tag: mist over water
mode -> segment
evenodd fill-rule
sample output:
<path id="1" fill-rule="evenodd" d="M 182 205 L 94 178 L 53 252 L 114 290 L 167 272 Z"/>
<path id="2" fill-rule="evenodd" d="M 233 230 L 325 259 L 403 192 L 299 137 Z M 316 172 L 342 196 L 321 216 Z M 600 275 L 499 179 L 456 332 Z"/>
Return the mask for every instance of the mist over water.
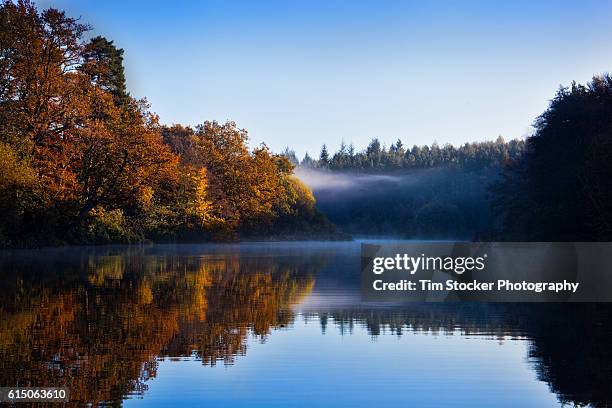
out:
<path id="1" fill-rule="evenodd" d="M 361 189 L 367 187 L 369 184 L 378 182 L 393 183 L 400 185 L 417 183 L 420 178 L 419 174 L 404 174 L 403 176 L 388 174 L 364 174 L 353 172 L 346 172 L 342 173 L 311 169 L 310 168 L 298 167 L 294 173 L 314 191 L 337 190 L 344 193 L 347 190 Z"/>
<path id="2" fill-rule="evenodd" d="M 312 189 L 317 201 L 318 208 L 343 231 L 356 235 L 391 235 L 411 239 L 471 239 L 493 229 L 496 223 L 490 207 L 487 188 L 497 177 L 497 169 L 485 169 L 475 172 L 466 171 L 455 167 L 442 167 L 423 169 L 390 171 L 372 174 L 353 172 L 344 172 L 298 167 L 295 174 Z"/>

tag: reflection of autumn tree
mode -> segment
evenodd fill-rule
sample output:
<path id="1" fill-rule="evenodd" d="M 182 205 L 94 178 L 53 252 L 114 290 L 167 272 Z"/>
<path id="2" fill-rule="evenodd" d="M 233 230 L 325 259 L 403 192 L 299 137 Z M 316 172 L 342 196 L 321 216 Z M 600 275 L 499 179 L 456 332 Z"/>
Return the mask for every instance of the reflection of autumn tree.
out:
<path id="1" fill-rule="evenodd" d="M 203 263 L 210 278 L 210 285 L 206 291 L 207 308 L 204 320 L 191 319 L 185 323 L 185 328 L 164 353 L 173 356 L 188 355 L 193 352 L 207 364 L 214 364 L 221 359 L 231 364 L 235 355 L 245 354 L 246 348 L 246 339 L 249 332 L 262 338 L 275 328 L 286 326 L 292 322 L 293 316 L 290 306 L 298 302 L 311 291 L 314 284 L 312 276 L 316 270 L 312 265 L 289 263 L 284 265 L 269 258 L 244 260 L 235 258 L 227 260 L 223 259 Z"/>
<path id="2" fill-rule="evenodd" d="M 2 280 L 8 283 L 0 291 L 0 385 L 69 386 L 76 402 L 118 401 L 128 393 L 142 393 L 146 388 L 146 380 L 156 375 L 157 357 L 197 355 L 210 365 L 220 359 L 230 362 L 235 354 L 243 354 L 249 333 L 264 336 L 272 329 L 289 324 L 294 317 L 289 307 L 312 289 L 314 269 L 301 262 L 280 263 L 272 258 L 144 256 L 139 250 L 125 253 L 96 256 L 61 256 L 34 260 L 12 259 L 0 265 Z"/>
<path id="3" fill-rule="evenodd" d="M 59 287 L 36 288 L 25 284 L 19 288 L 23 296 L 15 301 L 13 310 L 2 310 L 2 346 L 0 350 L 0 382 L 5 385 L 69 386 L 73 397 L 80 402 L 98 402 L 108 400 L 117 400 L 127 393 L 143 391 L 146 378 L 155 375 L 155 358 L 157 350 L 178 330 L 177 310 L 165 309 L 141 294 L 147 283 L 130 282 L 113 289 L 114 285 L 95 287 L 87 285 L 63 290 Z"/>

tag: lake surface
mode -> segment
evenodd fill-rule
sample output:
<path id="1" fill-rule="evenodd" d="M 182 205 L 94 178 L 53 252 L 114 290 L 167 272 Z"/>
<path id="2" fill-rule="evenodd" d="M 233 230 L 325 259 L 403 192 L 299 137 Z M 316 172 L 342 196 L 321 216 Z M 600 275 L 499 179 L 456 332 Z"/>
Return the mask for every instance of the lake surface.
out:
<path id="1" fill-rule="evenodd" d="M 71 248 L 0 252 L 0 386 L 69 386 L 74 404 L 144 406 L 373 407 L 377 406 L 462 407 L 542 407 L 568 405 L 606 406 L 612 404 L 612 307 L 606 304 L 543 304 L 425 303 L 379 304 L 362 302 L 359 295 L 360 273 L 359 242 L 295 242 L 218 245 L 159 245 L 128 247 Z"/>

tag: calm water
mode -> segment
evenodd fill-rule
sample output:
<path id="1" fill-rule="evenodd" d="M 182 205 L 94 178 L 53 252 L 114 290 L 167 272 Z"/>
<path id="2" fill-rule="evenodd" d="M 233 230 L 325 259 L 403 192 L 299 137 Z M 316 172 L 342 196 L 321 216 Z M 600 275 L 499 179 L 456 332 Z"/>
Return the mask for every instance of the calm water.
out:
<path id="1" fill-rule="evenodd" d="M 606 406 L 612 404 L 612 307 L 606 305 L 502 304 L 373 304 L 359 301 L 359 243 L 294 243 L 78 248 L 0 253 L 0 386 L 69 386 L 75 405 L 86 403 L 133 406 L 240 406 L 283 407 L 300 406 L 359 407 L 390 406 L 541 407 L 567 405 Z"/>

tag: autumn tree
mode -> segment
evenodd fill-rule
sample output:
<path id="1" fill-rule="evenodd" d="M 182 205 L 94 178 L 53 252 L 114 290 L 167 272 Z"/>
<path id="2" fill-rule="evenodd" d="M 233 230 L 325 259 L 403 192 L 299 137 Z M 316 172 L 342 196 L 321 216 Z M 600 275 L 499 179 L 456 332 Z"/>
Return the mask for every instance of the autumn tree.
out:
<path id="1" fill-rule="evenodd" d="M 2 21 L 0 40 L 0 53 L 7 56 L 3 60 L 0 101 L 0 140 L 13 146 L 20 156 L 26 157 L 33 162 L 52 200 L 74 197 L 75 177 L 69 170 L 72 151 L 68 144 L 70 139 L 67 133 L 80 125 L 80 83 L 76 71 L 81 58 L 82 47 L 80 40 L 87 27 L 57 10 L 49 9 L 39 14 L 32 3 L 21 0 L 15 4 L 7 1 L 2 6 L 0 13 Z"/>
<path id="2" fill-rule="evenodd" d="M 162 128 L 162 135 L 173 151 L 181 157 L 181 166 L 193 170 L 204 169 L 207 177 L 207 225 L 209 230 L 215 230 L 226 237 L 238 234 L 265 234 L 288 233 L 297 235 L 305 231 L 333 232 L 333 226 L 315 209 L 315 200 L 311 190 L 292 175 L 294 167 L 286 152 L 279 155 L 273 154 L 264 144 L 250 151 L 247 146 L 248 136 L 246 131 L 238 128 L 232 121 L 222 124 L 213 121 L 204 123 L 195 129 L 178 125 Z"/>
<path id="3" fill-rule="evenodd" d="M 42 192 L 42 186 L 38 183 L 35 170 L 13 150 L 10 145 L 0 142 L 0 242 L 10 242 L 9 236 L 18 232 L 22 233 L 23 221 L 24 214 L 34 209 L 38 204 L 38 198 Z"/>
<path id="4" fill-rule="evenodd" d="M 247 132 L 232 123 L 205 122 L 195 129 L 178 125 L 170 127 L 160 126 L 157 116 L 150 111 L 146 100 L 134 100 L 127 91 L 123 63 L 123 52 L 111 41 L 99 36 L 87 41 L 82 38 L 89 27 L 55 9 L 39 11 L 29 0 L 4 1 L 0 8 L 0 156 L 3 160 L 0 177 L 0 242 L 14 244 L 32 235 L 34 243 L 53 241 L 91 243 L 155 239 L 173 239 L 190 234 L 194 239 L 207 239 L 216 236 L 237 237 L 242 232 L 268 226 L 281 215 L 298 214 L 291 205 L 297 205 L 295 182 L 289 179 L 294 167 L 286 158 L 274 154 L 264 145 L 251 151 L 247 145 Z"/>
<path id="5" fill-rule="evenodd" d="M 118 105 L 116 90 L 106 77 L 90 75 L 95 58 L 86 53 L 81 38 L 88 27 L 54 9 L 38 12 L 32 3 L 20 1 L 16 4 L 6 1 L 2 6 L 0 13 L 3 22 L 0 46 L 3 55 L 2 80 L 3 87 L 0 102 L 0 117 L 2 121 L 0 140 L 10 146 L 18 158 L 35 170 L 39 183 L 46 187 L 40 214 L 54 210 L 63 218 L 62 225 L 78 227 L 79 219 L 86 219 L 94 208 L 102 206 L 109 210 L 135 211 L 151 202 L 156 177 L 163 172 L 163 167 L 176 161 L 161 139 L 156 127 L 156 119 L 147 113 L 145 105 L 132 100 L 126 105 Z M 99 73 L 106 72 L 105 61 L 101 59 Z"/>
<path id="6" fill-rule="evenodd" d="M 222 124 L 212 121 L 197 127 L 195 149 L 197 153 L 193 159 L 194 163 L 205 167 L 208 173 L 210 198 L 215 205 L 213 212 L 217 218 L 223 220 L 227 229 L 234 230 L 246 225 L 268 221 L 274 217 L 274 208 L 280 189 L 280 178 L 283 174 L 292 170 L 291 164 L 285 159 L 278 161 L 264 145 L 250 153 L 247 147 L 247 132 L 236 127 L 235 123 L 229 122 Z M 281 162 L 285 167 L 276 165 Z"/>

